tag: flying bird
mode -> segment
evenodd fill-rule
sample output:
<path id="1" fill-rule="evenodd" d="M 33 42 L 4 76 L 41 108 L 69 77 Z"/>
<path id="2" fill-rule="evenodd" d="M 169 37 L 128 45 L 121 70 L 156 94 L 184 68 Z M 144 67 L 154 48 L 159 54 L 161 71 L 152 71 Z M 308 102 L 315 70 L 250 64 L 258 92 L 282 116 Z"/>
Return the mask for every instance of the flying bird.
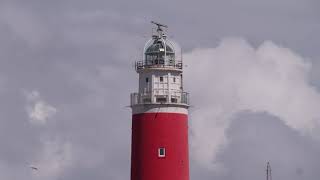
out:
<path id="1" fill-rule="evenodd" d="M 38 168 L 34 166 L 30 166 L 31 169 L 36 171 L 40 170 Z"/>

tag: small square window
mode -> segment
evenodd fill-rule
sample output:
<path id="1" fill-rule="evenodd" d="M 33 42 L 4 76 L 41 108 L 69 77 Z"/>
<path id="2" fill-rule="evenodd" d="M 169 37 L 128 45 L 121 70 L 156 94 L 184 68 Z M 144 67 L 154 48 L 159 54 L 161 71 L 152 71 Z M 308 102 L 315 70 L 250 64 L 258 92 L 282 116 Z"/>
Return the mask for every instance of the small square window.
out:
<path id="1" fill-rule="evenodd" d="M 160 78 L 160 82 L 163 82 L 163 77 L 161 76 Z"/>
<path id="2" fill-rule="evenodd" d="M 146 81 L 147 84 L 149 82 L 149 78 L 147 76 Z"/>
<path id="3" fill-rule="evenodd" d="M 166 149 L 162 147 L 158 149 L 158 157 L 165 157 L 166 156 L 165 152 L 166 154 L 165 150 Z"/>
<path id="4" fill-rule="evenodd" d="M 171 98 L 171 102 L 173 103 L 177 103 L 177 98 Z"/>

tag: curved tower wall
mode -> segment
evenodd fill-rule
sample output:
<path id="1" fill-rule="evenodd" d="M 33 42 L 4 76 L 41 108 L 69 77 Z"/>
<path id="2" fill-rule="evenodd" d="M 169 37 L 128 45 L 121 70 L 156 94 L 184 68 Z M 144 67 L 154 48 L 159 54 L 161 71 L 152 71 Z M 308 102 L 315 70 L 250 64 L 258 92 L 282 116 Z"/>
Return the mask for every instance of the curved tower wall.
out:
<path id="1" fill-rule="evenodd" d="M 132 152 L 131 159 L 131 180 L 177 180 L 189 180 L 188 140 L 188 115 L 184 108 L 170 107 L 156 107 L 150 109 L 145 112 L 132 115 Z M 159 148 L 165 148 L 165 155 L 163 158 L 159 154 Z"/>

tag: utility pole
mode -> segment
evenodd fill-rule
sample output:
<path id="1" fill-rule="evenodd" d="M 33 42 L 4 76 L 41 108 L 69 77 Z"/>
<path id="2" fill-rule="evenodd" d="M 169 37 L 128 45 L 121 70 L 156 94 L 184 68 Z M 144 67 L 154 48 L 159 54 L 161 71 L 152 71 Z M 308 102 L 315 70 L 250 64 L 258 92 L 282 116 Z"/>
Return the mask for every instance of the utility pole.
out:
<path id="1" fill-rule="evenodd" d="M 266 180 L 272 180 L 271 167 L 269 162 L 267 162 L 267 166 L 266 173 L 267 173 Z"/>

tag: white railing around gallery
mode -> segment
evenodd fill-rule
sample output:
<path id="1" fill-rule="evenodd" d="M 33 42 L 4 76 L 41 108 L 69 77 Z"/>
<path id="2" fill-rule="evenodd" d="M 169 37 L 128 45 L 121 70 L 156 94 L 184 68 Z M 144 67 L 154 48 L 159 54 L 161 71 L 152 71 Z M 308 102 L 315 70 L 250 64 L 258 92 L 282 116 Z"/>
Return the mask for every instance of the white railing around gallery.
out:
<path id="1" fill-rule="evenodd" d="M 182 61 L 170 61 L 167 63 L 163 60 L 157 60 L 147 63 L 143 61 L 139 61 L 135 62 L 135 67 L 136 71 L 139 71 L 144 69 L 155 68 L 162 68 L 167 69 L 167 68 L 171 69 L 182 70 L 183 66 Z"/>
<path id="2" fill-rule="evenodd" d="M 177 104 L 189 106 L 189 93 L 185 92 L 172 92 L 164 91 L 161 93 L 155 93 L 159 91 L 154 91 L 154 93 L 131 93 L 131 106 L 137 105 L 148 104 Z"/>

